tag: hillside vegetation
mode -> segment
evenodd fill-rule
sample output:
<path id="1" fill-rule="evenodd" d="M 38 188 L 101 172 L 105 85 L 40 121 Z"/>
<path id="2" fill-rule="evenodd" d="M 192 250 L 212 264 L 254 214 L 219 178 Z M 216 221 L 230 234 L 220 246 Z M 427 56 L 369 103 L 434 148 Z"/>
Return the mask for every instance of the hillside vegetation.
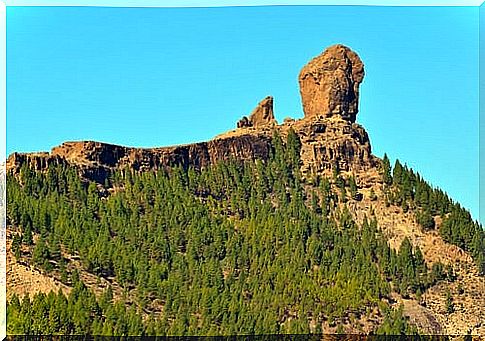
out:
<path id="1" fill-rule="evenodd" d="M 18 262 L 29 263 L 73 288 L 67 296 L 62 291 L 23 297 L 10 295 L 7 311 L 8 334 L 168 335 L 212 335 L 298 333 L 321 333 L 323 323 L 341 333 L 348 324 L 358 331 L 391 334 L 413 333 L 418 332 L 402 314 L 402 309 L 390 309 L 394 293 L 404 297 L 418 297 L 438 281 L 453 281 L 453 271 L 438 262 L 428 267 L 421 251 L 406 238 L 397 251 L 389 247 L 375 216 L 370 211 L 361 225 L 354 221 L 346 204 L 360 199 L 355 179 L 341 174 L 336 167 L 332 177 L 303 178 L 300 173 L 300 142 L 297 134 L 290 130 L 285 142 L 275 131 L 270 159 L 249 161 L 229 160 L 201 170 L 179 167 L 166 171 L 138 173 L 128 169 L 115 172 L 102 185 L 80 178 L 75 169 L 68 166 L 52 165 L 44 172 L 33 171 L 28 164 L 22 166 L 19 176 L 7 176 L 8 223 L 13 233 L 11 248 Z M 483 275 L 485 271 L 485 241 L 483 229 L 472 220 L 468 212 L 452 201 L 441 191 L 430 187 L 419 175 L 397 162 L 392 170 L 385 156 L 381 169 L 388 204 L 397 204 L 416 213 L 417 219 L 425 229 L 435 229 L 435 217 L 440 216 L 442 220 L 439 231 L 443 239 L 470 252 Z M 113 284 L 97 296 L 80 278 L 80 272 L 87 272 Z M 358 323 L 364 320 L 372 320 L 371 327 Z M 113 295 L 114 285 L 121 289 L 119 295 Z M 71 266 L 79 258 L 79 267 Z"/>

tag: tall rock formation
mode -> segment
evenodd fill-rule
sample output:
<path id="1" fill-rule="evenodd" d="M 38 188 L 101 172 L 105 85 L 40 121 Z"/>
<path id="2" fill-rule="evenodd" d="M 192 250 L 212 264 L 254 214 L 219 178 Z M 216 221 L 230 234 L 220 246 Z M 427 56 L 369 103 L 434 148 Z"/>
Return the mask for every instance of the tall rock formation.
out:
<path id="1" fill-rule="evenodd" d="M 237 127 L 240 128 L 252 127 L 257 128 L 270 125 L 275 125 L 276 121 L 274 116 L 273 105 L 273 96 L 268 96 L 261 101 L 260 101 L 254 110 L 253 110 L 248 119 L 245 115 L 237 124 Z"/>
<path id="2" fill-rule="evenodd" d="M 328 48 L 320 55 L 312 59 L 308 64 L 304 66 L 299 75 L 300 90 L 305 118 L 326 117 L 331 117 L 335 115 L 340 115 L 343 119 L 354 123 L 358 112 L 359 86 L 363 79 L 364 75 L 364 66 L 358 55 L 346 46 L 338 44 Z"/>
<path id="3" fill-rule="evenodd" d="M 53 164 L 66 164 L 76 167 L 83 177 L 101 183 L 116 169 L 131 168 L 136 171 L 146 171 L 179 166 L 200 169 L 224 160 L 234 159 L 239 160 L 267 159 L 271 153 L 271 140 L 274 130 L 278 131 L 284 138 L 291 128 L 297 133 L 302 143 L 301 154 L 301 169 L 303 174 L 329 173 L 336 167 L 343 171 L 363 172 L 376 166 L 378 160 L 372 155 L 369 138 L 364 128 L 354 122 L 358 108 L 358 90 L 364 76 L 364 68 L 362 62 L 355 52 L 342 45 L 336 45 L 329 48 L 321 55 L 311 60 L 300 72 L 299 79 L 305 118 L 300 120 L 287 120 L 279 126 L 275 120 L 273 106 L 273 97 L 268 96 L 260 102 L 248 117 L 243 117 L 237 124 L 238 129 L 223 134 L 210 141 L 186 145 L 160 148 L 132 148 L 91 141 L 67 142 L 47 153 L 23 154 L 13 153 L 7 162 L 7 168 L 16 174 L 23 164 L 29 164 L 33 169 L 41 171 Z M 335 120 L 332 116 L 338 116 L 344 119 Z"/>

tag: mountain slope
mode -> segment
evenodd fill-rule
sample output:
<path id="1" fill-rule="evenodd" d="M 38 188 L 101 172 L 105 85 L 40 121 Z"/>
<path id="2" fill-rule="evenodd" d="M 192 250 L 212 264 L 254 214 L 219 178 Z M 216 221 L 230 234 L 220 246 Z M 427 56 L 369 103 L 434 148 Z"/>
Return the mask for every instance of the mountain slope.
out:
<path id="1" fill-rule="evenodd" d="M 484 263 L 484 232 L 461 207 L 399 162 L 392 168 L 386 156 L 383 161 L 372 155 L 368 134 L 355 120 L 364 68 L 358 56 L 345 46 L 335 45 L 303 67 L 299 77 L 305 117 L 298 121 L 288 120 L 279 126 L 273 117 L 273 98 L 266 98 L 232 130 L 208 142 L 174 147 L 147 149 L 130 148 L 95 142 L 68 142 L 47 153 L 10 155 L 7 164 L 9 274 L 9 333 L 51 333 L 211 335 L 221 334 L 337 332 L 360 333 L 411 333 L 417 330 L 423 333 L 484 334 Z M 33 296 L 34 292 L 48 293 L 51 289 L 66 293 Z M 31 293 L 32 304 L 21 295 Z M 30 278 L 34 285 L 20 284 Z"/>

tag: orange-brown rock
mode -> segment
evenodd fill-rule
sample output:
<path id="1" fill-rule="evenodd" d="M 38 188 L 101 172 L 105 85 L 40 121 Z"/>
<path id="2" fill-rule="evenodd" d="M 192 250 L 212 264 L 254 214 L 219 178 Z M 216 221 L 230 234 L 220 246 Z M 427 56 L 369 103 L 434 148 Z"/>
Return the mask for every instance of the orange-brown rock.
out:
<path id="1" fill-rule="evenodd" d="M 66 142 L 59 146 L 53 148 L 50 153 L 23 154 L 17 153 L 10 155 L 7 161 L 7 170 L 13 173 L 18 173 L 23 164 L 28 164 L 33 170 L 40 171 L 46 170 L 51 164 L 62 164 L 76 167 L 82 177 L 102 184 L 113 170 L 128 167 L 136 171 L 145 171 L 163 169 L 168 169 L 175 166 L 180 166 L 186 169 L 190 167 L 198 169 L 229 159 L 243 160 L 268 159 L 271 147 L 270 137 L 255 135 L 242 135 L 244 136 L 232 137 L 185 145 L 157 148 L 133 148 L 92 141 Z"/>
<path id="2" fill-rule="evenodd" d="M 342 44 L 331 47 L 304 67 L 300 74 L 301 95 L 306 118 L 298 120 L 285 119 L 282 125 L 277 125 L 273 111 L 273 97 L 268 97 L 261 101 L 251 114 L 238 122 L 238 129 L 223 134 L 210 141 L 186 145 L 158 148 L 132 148 L 91 141 L 65 143 L 52 149 L 50 153 L 13 153 L 7 160 L 7 171 L 17 175 L 24 164 L 33 170 L 41 172 L 54 165 L 74 167 L 84 179 L 92 180 L 102 184 L 115 170 L 127 168 L 140 172 L 175 167 L 201 169 L 225 160 L 251 161 L 256 159 L 267 160 L 272 153 L 271 137 L 277 132 L 284 142 L 291 129 L 297 134 L 301 142 L 300 159 L 301 175 L 311 181 L 315 175 L 331 175 L 335 167 L 354 176 L 359 187 L 359 193 L 346 203 L 334 203 L 337 207 L 346 208 L 359 224 L 363 224 L 370 212 L 379 220 L 379 227 L 387 237 L 390 247 L 397 250 L 404 238 L 409 238 L 414 246 L 420 246 L 428 266 L 438 262 L 452 265 L 457 278 L 453 281 L 443 281 L 426 290 L 421 299 L 425 306 L 413 297 L 404 298 L 396 294 L 390 295 L 394 306 L 403 305 L 404 315 L 410 318 L 409 322 L 418 327 L 421 333 L 432 334 L 454 333 L 483 335 L 485 330 L 483 307 L 483 281 L 469 254 L 456 246 L 445 243 L 437 231 L 426 231 L 417 223 L 414 209 L 405 210 L 387 202 L 388 189 L 384 186 L 379 166 L 380 160 L 372 154 L 369 137 L 364 128 L 355 122 L 358 107 L 359 87 L 364 75 L 363 64 L 356 54 Z M 7 275 L 11 274 L 8 290 L 20 293 L 39 291 L 46 292 L 60 289 L 67 292 L 68 288 L 37 271 L 33 271 L 14 262 L 9 241 L 7 245 Z M 376 308 L 369 316 L 362 315 L 360 320 L 348 319 L 359 329 L 348 329 L 355 333 L 372 332 L 383 319 Z M 456 310 L 451 314 L 446 311 L 446 292 L 454 293 L 453 300 Z M 325 322 L 322 328 L 327 333 L 335 333 L 337 327 Z M 435 218 L 439 227 L 442 220 Z M 85 274 L 83 281 L 90 276 Z M 7 237 L 13 239 L 11 232 Z"/>
<path id="3" fill-rule="evenodd" d="M 274 125 L 277 123 L 274 117 L 273 104 L 273 97 L 268 96 L 260 102 L 252 112 L 248 119 L 245 115 L 237 124 L 237 127 L 240 128 L 253 127 L 258 128 L 263 126 Z"/>
<path id="4" fill-rule="evenodd" d="M 48 168 L 51 165 L 57 165 L 68 164 L 64 158 L 57 155 L 53 155 L 46 152 L 32 153 L 18 153 L 16 152 L 11 154 L 8 158 L 6 162 L 6 169 L 11 170 L 15 173 L 19 171 L 23 164 L 28 165 L 30 169 L 37 171 L 41 171 Z"/>
<path id="5" fill-rule="evenodd" d="M 308 64 L 304 66 L 299 75 L 300 90 L 305 118 L 324 117 L 330 117 L 339 114 L 342 118 L 351 122 L 355 122 L 358 111 L 359 90 L 359 86 L 363 79 L 364 75 L 364 66 L 361 60 L 357 54 L 347 47 L 339 44 L 329 47 L 320 55 L 312 59 Z"/>
<path id="6" fill-rule="evenodd" d="M 224 160 L 233 159 L 242 160 L 267 159 L 271 152 L 271 138 L 274 130 L 279 131 L 284 137 L 290 128 L 298 134 L 302 143 L 301 154 L 301 166 L 302 174 L 328 173 L 336 166 L 341 170 L 358 172 L 367 170 L 376 166 L 377 160 L 372 154 L 368 135 L 362 127 L 354 122 L 358 103 L 358 87 L 364 75 L 363 65 L 358 56 L 348 48 L 341 45 L 329 47 L 321 56 L 315 58 L 303 68 L 300 74 L 301 91 L 305 113 L 305 118 L 301 120 L 287 120 L 281 125 L 277 125 L 273 110 L 273 98 L 269 96 L 263 99 L 252 112 L 249 117 L 244 117 L 238 123 L 238 128 L 252 128 L 250 129 L 236 129 L 210 141 L 186 145 L 160 148 L 132 148 L 91 141 L 77 142 L 67 142 L 52 149 L 51 153 L 22 154 L 14 153 L 8 159 L 7 168 L 17 172 L 24 163 L 29 164 L 33 169 L 41 171 L 52 164 L 68 164 L 76 167 L 81 175 L 88 179 L 103 183 L 113 170 L 128 167 L 137 171 L 144 171 L 162 169 L 178 166 L 200 169 Z"/>
<path id="7" fill-rule="evenodd" d="M 303 174 L 331 174 L 335 167 L 342 171 L 363 172 L 376 167 L 378 163 L 378 159 L 372 155 L 370 140 L 367 133 L 364 128 L 356 123 L 352 123 L 342 119 L 331 118 L 311 121 L 305 120 L 297 121 L 291 126 L 299 136 L 301 141 L 301 159 L 302 161 L 301 170 Z"/>

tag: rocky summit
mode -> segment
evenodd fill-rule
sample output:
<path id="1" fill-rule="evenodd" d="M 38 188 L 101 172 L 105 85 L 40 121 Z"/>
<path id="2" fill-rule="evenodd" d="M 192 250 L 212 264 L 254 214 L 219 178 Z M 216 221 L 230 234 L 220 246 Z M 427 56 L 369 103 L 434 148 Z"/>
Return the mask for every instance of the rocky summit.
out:
<path id="1" fill-rule="evenodd" d="M 133 148 L 92 141 L 68 142 L 52 149 L 50 153 L 12 154 L 7 161 L 7 168 L 16 173 L 25 161 L 38 170 L 46 169 L 51 163 L 66 163 L 78 168 L 81 175 L 87 179 L 102 183 L 113 170 L 128 167 L 138 171 L 145 171 L 176 166 L 200 168 L 228 159 L 268 159 L 271 147 L 271 138 L 276 131 L 284 137 L 291 128 L 299 135 L 302 144 L 301 153 L 301 170 L 304 175 L 330 172 L 337 166 L 339 170 L 359 172 L 374 168 L 378 161 L 372 154 L 369 138 L 364 128 L 354 122 L 358 111 L 359 86 L 364 76 L 364 66 L 357 54 L 344 45 L 336 45 L 328 48 L 320 55 L 312 59 L 300 72 L 299 79 L 304 114 L 304 118 L 299 120 L 287 120 L 279 126 L 274 115 L 273 103 L 274 99 L 270 96 L 265 97 L 248 116 L 244 116 L 237 123 L 237 129 L 222 134 L 210 141 L 179 146 L 156 148 Z"/>
<path id="2" fill-rule="evenodd" d="M 227 335 L 237 333 L 323 333 L 327 334 L 412 333 L 407 322 L 425 334 L 485 334 L 485 233 L 467 211 L 441 191 L 425 182 L 420 175 L 397 161 L 393 169 L 386 155 L 382 160 L 373 155 L 368 134 L 356 121 L 359 105 L 359 87 L 364 77 L 364 66 L 357 53 L 342 45 L 331 46 L 304 66 L 298 76 L 304 115 L 301 119 L 286 118 L 280 125 L 275 118 L 273 97 L 267 95 L 252 112 L 233 117 L 236 128 L 205 142 L 158 148 L 133 148 L 92 141 L 66 142 L 48 152 L 11 154 L 7 161 L 7 296 L 11 298 L 7 312 L 10 334 L 46 332 L 44 325 L 53 324 L 52 335 L 62 328 L 57 317 L 73 310 L 72 322 L 62 326 L 64 332 L 110 335 Z M 62 291 L 59 297 L 38 295 L 33 298 L 33 309 L 48 312 L 31 314 L 28 301 L 11 296 Z M 83 282 L 101 304 L 83 303 L 96 302 L 79 283 Z M 112 329 L 124 324 L 137 329 Z M 110 301 L 117 302 L 113 311 Z M 43 304 L 54 304 L 42 310 Z"/>
<path id="3" fill-rule="evenodd" d="M 299 75 L 300 90 L 305 118 L 316 117 L 330 117 L 337 115 L 351 122 L 355 122 L 358 111 L 359 87 L 364 77 L 364 66 L 358 55 L 346 46 L 340 45 L 335 45 L 327 49 L 320 55 L 312 59 L 308 64 L 304 66 Z"/>

